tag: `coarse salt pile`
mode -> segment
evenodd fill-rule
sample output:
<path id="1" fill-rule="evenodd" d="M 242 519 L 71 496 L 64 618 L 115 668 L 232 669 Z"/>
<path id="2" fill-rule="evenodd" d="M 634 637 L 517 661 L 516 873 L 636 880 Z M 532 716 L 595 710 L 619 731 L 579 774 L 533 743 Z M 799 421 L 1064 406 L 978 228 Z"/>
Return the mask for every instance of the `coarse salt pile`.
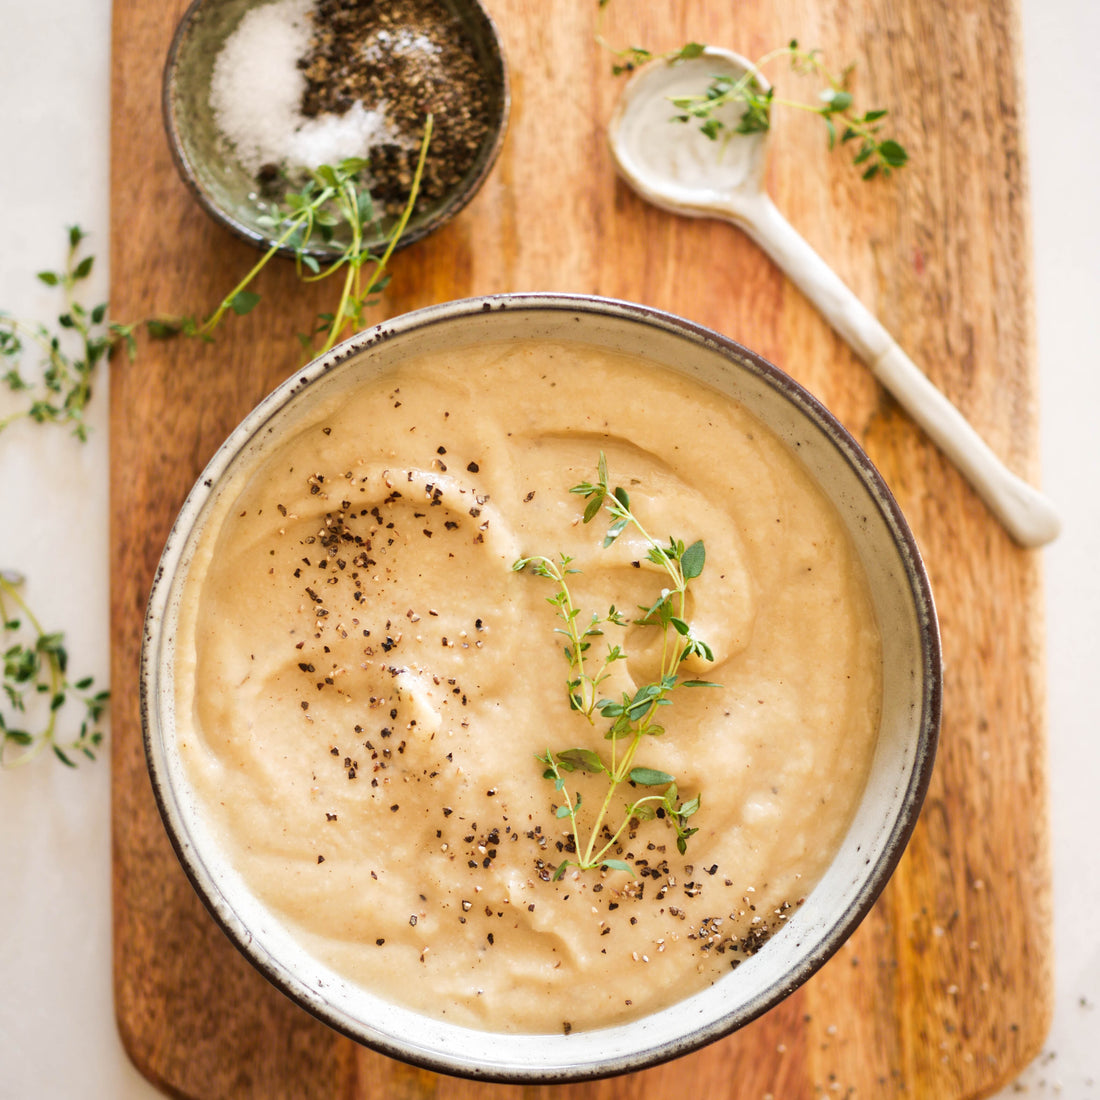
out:
<path id="1" fill-rule="evenodd" d="M 232 144 L 243 167 L 253 175 L 269 164 L 310 169 L 323 164 L 336 164 L 349 157 L 366 157 L 372 148 L 385 144 L 409 145 L 409 140 L 393 129 L 386 116 L 386 102 L 380 102 L 371 110 L 358 101 L 343 114 L 323 113 L 309 119 L 299 110 L 306 79 L 297 63 L 309 50 L 313 33 L 311 16 L 316 0 L 279 0 L 250 10 L 216 57 L 211 85 L 210 102 L 218 128 Z"/>

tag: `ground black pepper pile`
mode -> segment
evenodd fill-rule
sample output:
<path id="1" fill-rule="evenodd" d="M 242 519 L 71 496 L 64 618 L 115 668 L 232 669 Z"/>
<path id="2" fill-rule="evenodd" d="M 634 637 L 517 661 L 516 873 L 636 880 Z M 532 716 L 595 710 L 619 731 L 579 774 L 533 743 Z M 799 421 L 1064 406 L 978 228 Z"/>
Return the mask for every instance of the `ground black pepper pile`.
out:
<path id="1" fill-rule="evenodd" d="M 461 181 L 475 160 L 490 125 L 491 93 L 476 62 L 474 48 L 463 28 L 439 0 L 318 0 L 313 16 L 316 29 L 309 53 L 298 62 L 307 80 L 301 110 L 309 118 L 325 112 L 343 115 L 358 99 L 369 111 L 384 101 L 391 125 L 408 138 L 412 149 L 390 144 L 373 149 L 370 156 L 371 193 L 378 207 L 391 216 L 399 215 L 408 199 L 427 113 L 433 113 L 433 131 L 416 210 L 432 209 Z M 364 57 L 364 49 L 377 46 L 378 59 Z"/>

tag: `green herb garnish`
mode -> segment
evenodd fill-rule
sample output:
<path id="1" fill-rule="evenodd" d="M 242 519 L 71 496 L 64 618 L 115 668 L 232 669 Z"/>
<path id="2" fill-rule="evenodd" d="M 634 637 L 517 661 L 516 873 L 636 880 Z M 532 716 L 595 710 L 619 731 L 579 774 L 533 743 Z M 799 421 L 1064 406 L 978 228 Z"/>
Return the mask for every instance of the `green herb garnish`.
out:
<path id="1" fill-rule="evenodd" d="M 698 122 L 701 132 L 710 139 L 767 131 L 770 127 L 772 107 L 776 104 L 817 114 L 825 122 L 830 150 L 838 144 L 857 143 L 852 163 L 862 168 L 862 177 L 868 181 L 880 173 L 885 177 L 908 162 L 908 153 L 894 138 L 880 138 L 881 122 L 889 113 L 884 109 L 874 109 L 858 115 L 853 109 L 853 96 L 846 86 L 850 66 L 840 75 L 828 71 L 819 50 L 802 50 L 795 39 L 785 47 L 772 51 L 753 64 L 752 69 L 735 80 L 730 74 L 715 75 L 706 89 L 698 94 L 671 98 L 672 106 L 681 113 L 673 116 L 672 122 Z M 793 71 L 801 75 L 819 77 L 825 84 L 814 104 L 776 97 L 774 87 L 763 88 L 757 77 L 763 66 L 781 57 L 788 57 Z M 743 104 L 743 110 L 738 122 L 732 129 L 715 116 L 716 110 L 730 103 Z M 687 56 L 698 56 L 698 51 Z"/>
<path id="2" fill-rule="evenodd" d="M 319 355 L 331 349 L 346 330 L 363 328 L 365 311 L 379 300 L 378 295 L 387 284 L 386 266 L 412 214 L 419 191 L 434 121 L 428 114 L 409 196 L 398 222 L 386 237 L 386 246 L 381 256 L 374 255 L 367 244 L 380 227 L 381 217 L 362 178 L 370 162 L 361 158 L 347 158 L 337 166 L 323 165 L 311 171 L 303 188 L 286 193 L 282 203 L 257 221 L 276 233 L 272 245 L 205 320 L 189 317 L 156 320 L 147 324 L 154 336 L 181 334 L 208 338 L 227 314 L 246 315 L 260 302 L 260 295 L 250 288 L 258 275 L 283 246 L 293 249 L 297 273 L 304 283 L 318 282 L 343 272 L 336 309 L 320 315 L 312 333 L 298 335 L 306 355 Z M 315 234 L 328 244 L 342 227 L 350 234 L 342 253 L 323 267 L 308 250 Z M 326 337 L 319 347 L 313 344 L 317 335 Z"/>
<path id="3" fill-rule="evenodd" d="M 65 300 L 54 331 L 41 324 L 32 324 L 0 310 L 0 378 L 12 392 L 25 398 L 22 408 L 0 419 L 0 431 L 17 420 L 26 418 L 38 423 L 71 424 L 78 439 L 87 440 L 85 410 L 91 395 L 93 377 L 99 363 L 109 357 L 116 344 L 131 337 L 128 329 L 108 322 L 106 303 L 87 308 L 79 299 L 80 284 L 87 280 L 93 270 L 94 256 L 81 254 L 86 235 L 77 225 L 68 229 L 68 254 L 63 271 L 41 271 L 36 277 L 47 286 L 60 288 Z M 22 356 L 30 348 L 37 349 L 41 359 L 40 377 L 30 378 L 23 370 Z"/>
<path id="4" fill-rule="evenodd" d="M 0 627 L 3 633 L 3 697 L 0 701 L 0 766 L 25 765 L 48 747 L 63 764 L 75 768 L 78 753 L 92 760 L 103 738 L 102 724 L 108 705 L 109 691 L 94 691 L 92 676 L 73 681 L 68 677 L 68 657 L 63 634 L 46 632 L 17 589 L 22 579 L 16 574 L 0 571 Z M 69 701 L 78 702 L 83 711 L 77 735 L 67 742 L 59 742 L 58 718 Z M 34 729 L 35 711 L 40 712 L 40 724 Z"/>
<path id="5" fill-rule="evenodd" d="M 570 592 L 568 578 L 580 571 L 572 567 L 572 558 L 563 554 L 556 560 L 542 556 L 523 557 L 512 565 L 517 572 L 526 569 L 553 581 L 558 591 L 548 598 L 564 625 L 555 629 L 568 639 L 563 649 L 569 665 L 567 691 L 570 707 L 595 725 L 596 715 L 610 723 L 603 737 L 611 744 L 606 754 L 582 746 L 537 756 L 563 801 L 555 806 L 555 817 L 570 821 L 575 852 L 555 869 L 554 880 L 560 879 L 570 865 L 583 871 L 599 867 L 631 871 L 630 863 L 610 856 L 633 821 L 661 818 L 674 829 L 678 851 L 685 853 L 688 838 L 698 830 L 688 824 L 700 806 L 700 795 L 682 801 L 675 777 L 663 771 L 634 764 L 642 739 L 663 734 L 666 728 L 656 720 L 660 708 L 670 705 L 670 693 L 677 687 L 715 686 L 706 681 L 680 678 L 679 665 L 694 655 L 713 662 L 711 648 L 694 634 L 685 614 L 689 584 L 701 575 L 705 564 L 705 549 L 701 539 L 689 545 L 672 538 L 664 546 L 651 537 L 632 510 L 626 490 L 610 487 L 605 455 L 599 455 L 597 482 L 575 485 L 569 490 L 587 499 L 582 521 L 589 523 L 606 510 L 611 520 L 602 546 L 609 547 L 629 526 L 638 531 L 647 545 L 646 559 L 664 570 L 669 584 L 652 604 L 640 608 L 640 616 L 630 619 L 612 605 L 604 617 L 594 614 L 585 621 Z M 611 666 L 627 657 L 620 645 L 610 645 L 597 666 L 591 659 L 592 639 L 603 635 L 605 626 L 626 627 L 632 624 L 656 628 L 663 636 L 658 677 L 615 699 L 601 697 L 599 689 Z M 568 792 L 565 775 L 576 771 L 606 776 L 608 786 L 601 807 L 586 829 L 581 819 L 582 796 Z M 659 793 L 645 794 L 629 802 L 616 829 L 612 830 L 608 821 L 616 795 L 623 784 L 645 788 L 663 788 Z"/>
<path id="6" fill-rule="evenodd" d="M 16 420 L 27 418 L 39 423 L 74 424 L 74 434 L 85 441 L 88 432 L 84 417 L 96 368 L 121 344 L 136 355 L 136 332 L 143 327 L 154 338 L 190 336 L 208 340 L 227 315 L 246 315 L 262 300 L 252 287 L 257 276 L 284 245 L 294 249 L 296 269 L 303 282 L 315 282 L 343 273 L 335 309 L 319 315 L 312 332 L 298 336 L 307 357 L 327 352 L 347 331 L 364 327 L 366 310 L 375 304 L 388 281 L 387 264 L 410 219 L 419 190 L 432 131 L 432 115 L 428 116 L 408 200 L 397 223 L 385 237 L 386 247 L 379 257 L 368 248 L 382 220 L 362 179 L 369 162 L 356 158 L 314 169 L 302 189 L 290 192 L 265 220 L 278 235 L 271 246 L 207 317 L 160 317 L 127 324 L 108 321 L 106 302 L 88 309 L 79 299 L 80 285 L 91 275 L 95 257 L 81 253 L 87 234 L 77 226 L 69 228 L 69 254 L 63 271 L 38 273 L 39 280 L 64 292 L 64 305 L 55 330 L 0 312 L 0 380 L 10 391 L 25 398 L 21 408 L 0 419 L 0 432 Z M 342 252 L 323 267 L 307 250 L 314 234 L 329 243 L 343 225 L 350 235 Z M 42 368 L 38 379 L 29 378 L 23 368 L 22 357 L 32 345 L 41 352 Z M 313 342 L 320 334 L 325 337 L 318 347 Z"/>
<path id="7" fill-rule="evenodd" d="M 862 179 L 869 180 L 880 174 L 885 177 L 908 162 L 908 152 L 896 139 L 880 137 L 882 122 L 889 112 L 878 108 L 857 115 L 847 83 L 853 66 L 849 65 L 838 75 L 826 69 L 820 49 L 803 50 L 794 38 L 784 47 L 771 51 L 752 64 L 750 70 L 738 79 L 728 74 L 715 74 L 706 88 L 697 94 L 670 98 L 677 112 L 669 121 L 684 123 L 697 122 L 702 133 L 712 140 L 763 132 L 770 128 L 772 106 L 780 105 L 817 114 L 825 121 L 829 149 L 855 142 L 854 164 L 862 169 Z M 706 47 L 698 42 L 688 42 L 677 50 L 655 55 L 648 48 L 632 45 L 621 49 L 608 43 L 602 32 L 602 19 L 611 0 L 598 0 L 599 11 L 596 41 L 616 57 L 611 69 L 614 76 L 627 73 L 658 56 L 670 63 L 701 57 Z M 825 85 L 814 103 L 778 98 L 771 87 L 765 89 L 759 78 L 763 67 L 786 56 L 795 74 L 818 77 Z M 728 104 L 741 104 L 742 112 L 736 125 L 731 127 L 715 116 L 717 111 Z"/>

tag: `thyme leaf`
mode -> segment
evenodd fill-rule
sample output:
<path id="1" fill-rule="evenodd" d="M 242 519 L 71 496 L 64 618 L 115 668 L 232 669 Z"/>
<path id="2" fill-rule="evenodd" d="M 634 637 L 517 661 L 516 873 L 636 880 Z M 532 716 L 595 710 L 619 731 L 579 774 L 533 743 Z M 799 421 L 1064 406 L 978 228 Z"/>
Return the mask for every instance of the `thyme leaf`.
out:
<path id="1" fill-rule="evenodd" d="M 298 337 L 304 353 L 309 357 L 329 351 L 347 331 L 365 327 L 367 310 L 378 303 L 380 293 L 388 283 L 387 265 L 411 217 L 420 188 L 433 128 L 433 116 L 427 115 L 416 168 L 403 212 L 385 239 L 387 244 L 380 257 L 373 254 L 367 245 L 380 227 L 380 216 L 363 181 L 368 162 L 362 158 L 347 158 L 335 166 L 323 164 L 310 171 L 308 181 L 299 190 L 291 190 L 260 221 L 273 233 L 272 245 L 204 320 L 193 316 L 155 318 L 145 324 L 151 336 L 162 338 L 179 334 L 208 339 L 228 314 L 247 315 L 260 301 L 260 295 L 251 288 L 256 278 L 283 246 L 293 249 L 296 272 L 303 283 L 318 282 L 339 275 L 336 307 L 330 312 L 319 314 L 311 331 Z M 345 226 L 349 240 L 339 255 L 323 266 L 308 250 L 315 236 L 326 242 L 334 240 L 338 227 Z"/>
<path id="2" fill-rule="evenodd" d="M 0 418 L 0 432 L 17 420 L 28 419 L 40 424 L 68 425 L 82 442 L 89 434 L 84 414 L 92 393 L 92 383 L 98 365 L 109 357 L 120 343 L 132 348 L 132 332 L 126 327 L 108 322 L 106 303 L 89 308 L 81 300 L 82 284 L 91 276 L 95 257 L 82 254 L 86 234 L 78 225 L 68 228 L 68 249 L 65 264 L 61 271 L 42 271 L 36 275 L 41 284 L 62 291 L 63 303 L 54 328 L 26 321 L 0 309 L 0 381 L 20 399 L 18 409 Z M 32 351 L 38 354 L 40 370 L 32 375 L 24 363 L 24 355 Z"/>

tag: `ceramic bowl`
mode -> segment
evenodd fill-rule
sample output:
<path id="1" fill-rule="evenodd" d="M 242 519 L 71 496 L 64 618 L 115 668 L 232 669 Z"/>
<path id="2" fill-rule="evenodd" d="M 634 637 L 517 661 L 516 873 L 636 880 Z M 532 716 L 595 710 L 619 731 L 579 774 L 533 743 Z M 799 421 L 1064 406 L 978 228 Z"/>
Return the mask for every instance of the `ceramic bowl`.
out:
<path id="1" fill-rule="evenodd" d="M 162 108 L 169 145 L 179 173 L 200 205 L 218 222 L 249 243 L 266 250 L 274 243 L 271 227 L 263 222 L 272 206 L 253 173 L 244 168 L 227 138 L 220 132 L 209 97 L 217 55 L 250 11 L 273 0 L 193 0 L 178 26 L 167 57 L 162 84 Z M 474 197 L 490 170 L 503 143 L 510 103 L 507 68 L 497 30 L 478 0 L 440 0 L 440 4 L 458 20 L 474 52 L 490 102 L 489 129 L 466 174 L 449 193 L 429 208 L 418 207 L 397 243 L 398 249 L 416 242 L 451 219 Z M 339 254 L 345 242 L 338 231 L 331 242 L 314 235 L 305 251 L 322 261 Z M 377 238 L 367 243 L 375 250 L 383 245 L 395 219 L 383 219 Z M 292 248 L 281 247 L 280 253 L 293 256 Z"/>
<path id="2" fill-rule="evenodd" d="M 309 365 L 262 402 L 229 437 L 195 485 L 170 535 L 150 599 L 141 672 L 142 706 L 148 764 L 160 810 L 184 868 L 215 918 L 240 950 L 290 997 L 330 1025 L 378 1051 L 436 1071 L 500 1081 L 535 1082 L 579 1080 L 634 1070 L 681 1055 L 732 1032 L 775 1005 L 814 973 L 856 928 L 889 878 L 914 826 L 932 768 L 940 717 L 941 671 L 937 622 L 929 586 L 913 537 L 886 485 L 855 441 L 811 395 L 777 368 L 721 335 L 654 309 L 604 299 L 556 294 L 518 294 L 454 302 L 416 311 L 366 331 Z M 884 675 L 881 726 L 867 784 L 843 844 L 820 882 L 766 946 L 708 988 L 663 1011 L 623 1025 L 569 1034 L 496 1034 L 459 1027 L 394 1006 L 326 971 L 298 945 L 276 917 L 243 886 L 208 829 L 183 767 L 174 719 L 174 645 L 181 595 L 204 520 L 243 469 L 313 404 L 420 352 L 532 337 L 588 344 L 630 353 L 697 378 L 741 402 L 783 440 L 833 501 L 866 569 L 883 645 Z"/>

